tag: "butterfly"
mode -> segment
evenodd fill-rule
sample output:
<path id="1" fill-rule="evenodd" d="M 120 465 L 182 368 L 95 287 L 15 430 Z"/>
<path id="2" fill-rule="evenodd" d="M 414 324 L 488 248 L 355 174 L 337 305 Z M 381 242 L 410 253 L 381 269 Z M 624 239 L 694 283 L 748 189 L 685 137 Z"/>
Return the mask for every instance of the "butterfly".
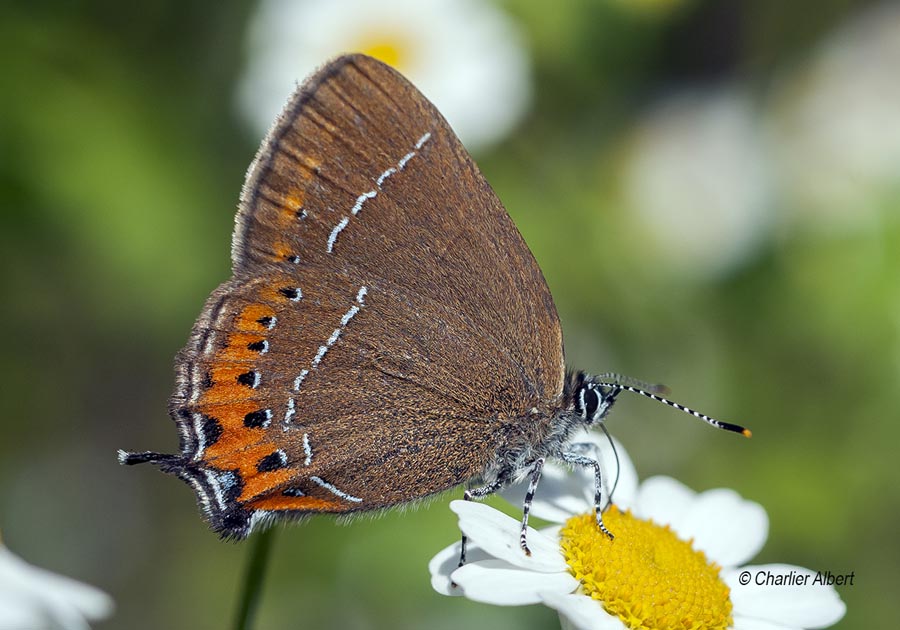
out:
<path id="1" fill-rule="evenodd" d="M 524 550 L 528 510 L 547 457 L 594 469 L 598 526 L 602 528 L 600 464 L 569 438 L 577 428 L 600 425 L 622 390 L 652 397 L 727 430 L 750 433 L 676 404 L 614 374 L 595 376 L 566 369 L 560 320 L 542 271 L 496 195 L 438 110 L 397 71 L 371 58 L 354 53 L 331 61 L 298 87 L 258 151 L 243 186 L 232 244 L 233 276 L 210 295 L 176 363 L 176 386 L 168 408 L 181 436 L 178 454 L 119 451 L 120 463 L 151 463 L 189 483 L 207 522 L 223 537 L 242 539 L 261 524 L 319 513 L 347 514 L 403 504 L 466 484 L 466 499 L 479 499 L 521 478 L 531 478 L 525 503 L 521 544 Z"/>

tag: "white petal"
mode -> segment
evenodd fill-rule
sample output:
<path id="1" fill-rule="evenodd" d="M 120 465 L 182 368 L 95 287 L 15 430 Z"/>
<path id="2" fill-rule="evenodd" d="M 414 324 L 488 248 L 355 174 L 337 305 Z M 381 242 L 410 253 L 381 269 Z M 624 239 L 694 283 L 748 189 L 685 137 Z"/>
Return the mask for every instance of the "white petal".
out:
<path id="1" fill-rule="evenodd" d="M 604 610 L 599 602 L 585 595 L 553 592 L 541 594 L 542 601 L 546 605 L 558 611 L 568 624 L 570 628 L 581 630 L 628 630 L 619 618 L 609 614 Z"/>
<path id="2" fill-rule="evenodd" d="M 521 523 L 487 505 L 468 501 L 457 500 L 450 503 L 450 509 L 459 515 L 459 528 L 488 554 L 521 568 L 542 572 L 552 572 L 565 571 L 567 567 L 556 540 L 549 538 L 532 528 L 528 527 L 527 540 L 531 555 L 527 556 L 519 545 Z"/>
<path id="3" fill-rule="evenodd" d="M 634 510 L 636 516 L 645 519 L 651 519 L 658 524 L 675 526 L 681 519 L 695 497 L 696 493 L 680 482 L 670 477 L 662 476 L 657 476 L 646 479 L 640 486 Z"/>
<path id="4" fill-rule="evenodd" d="M 431 583 L 434 590 L 443 595 L 454 596 L 463 596 L 462 590 L 455 585 L 450 576 L 458 567 L 461 546 L 461 542 L 457 541 L 439 552 L 431 560 L 428 565 L 431 578 Z M 489 555 L 476 545 L 470 541 L 467 545 L 467 562 L 475 562 L 487 559 Z"/>
<path id="5" fill-rule="evenodd" d="M 7 585 L 3 585 L 0 589 L 0 628 L 7 630 L 30 628 L 56 628 L 57 624 L 52 626 L 45 608 L 39 597 L 20 592 L 16 589 L 7 590 Z"/>
<path id="6" fill-rule="evenodd" d="M 791 626 L 787 626 L 767 621 L 734 615 L 733 620 L 734 624 L 731 630 L 802 630 L 804 629 Z"/>
<path id="7" fill-rule="evenodd" d="M 747 562 L 762 549 L 768 535 L 768 516 L 760 504 L 742 499 L 734 490 L 721 488 L 707 491 L 696 496 L 690 507 L 677 521 L 676 532 L 685 539 L 694 539 L 694 547 L 705 552 L 710 559 L 725 567 L 733 567 Z"/>
<path id="8" fill-rule="evenodd" d="M 562 528 L 562 525 L 553 525 L 540 529 L 540 533 L 548 538 L 559 541 L 560 537 L 560 532 Z"/>
<path id="9" fill-rule="evenodd" d="M 453 579 L 462 589 L 466 597 L 475 601 L 499 605 L 523 605 L 540 603 L 542 593 L 553 592 L 566 593 L 574 591 L 579 582 L 567 572 L 547 573 L 531 571 L 512 567 L 507 563 L 500 560 L 486 560 L 479 562 L 465 565 L 453 573 Z"/>
<path id="10" fill-rule="evenodd" d="M 72 579 L 29 565 L 4 547 L 0 545 L 0 591 L 5 594 L 0 609 L 0 627 L 7 627 L 6 621 L 24 616 L 43 620 L 42 626 L 53 628 L 78 629 L 87 628 L 86 619 L 93 620 L 105 618 L 111 614 L 113 607 L 111 598 L 100 590 Z"/>
<path id="11" fill-rule="evenodd" d="M 800 628 L 823 628 L 834 624 L 844 616 L 846 608 L 833 586 L 812 584 L 817 572 L 800 567 L 784 564 L 769 564 L 744 567 L 723 572 L 723 579 L 731 589 L 731 597 L 735 615 L 777 623 Z M 792 573 L 804 577 L 805 585 L 774 586 L 758 585 L 757 581 L 765 581 L 765 575 L 786 576 Z M 750 573 L 751 579 L 748 585 L 742 587 L 738 578 L 744 570 Z"/>
<path id="12" fill-rule="evenodd" d="M 598 460 L 601 464 L 601 470 L 603 477 L 604 500 L 612 494 L 612 501 L 623 510 L 632 509 L 635 505 L 639 483 L 637 473 L 633 463 L 623 446 L 617 439 L 613 438 L 615 446 L 615 454 L 606 437 L 595 432 L 588 433 L 592 436 L 599 449 Z M 618 470 L 616 466 L 616 452 L 618 456 Z M 589 487 L 592 493 L 593 483 Z"/>

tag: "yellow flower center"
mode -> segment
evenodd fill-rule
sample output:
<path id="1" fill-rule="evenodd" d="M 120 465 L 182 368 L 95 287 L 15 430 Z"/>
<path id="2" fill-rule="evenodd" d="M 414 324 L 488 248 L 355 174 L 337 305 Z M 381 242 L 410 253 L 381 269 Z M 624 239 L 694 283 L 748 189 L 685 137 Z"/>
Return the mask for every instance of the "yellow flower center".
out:
<path id="1" fill-rule="evenodd" d="M 614 504 L 604 515 L 604 523 L 616 538 L 612 541 L 598 529 L 594 514 L 579 515 L 569 519 L 561 531 L 561 547 L 571 572 L 581 583 L 584 593 L 599 601 L 607 612 L 620 618 L 627 627 L 633 630 L 724 630 L 732 625 L 729 589 L 719 577 L 721 567 L 708 561 L 704 553 L 694 550 L 689 542 L 682 541 L 668 528 L 634 517 L 629 511 L 621 512 Z"/>
<path id="2" fill-rule="evenodd" d="M 375 58 L 396 69 L 400 69 L 409 61 L 411 49 L 410 43 L 406 41 L 404 37 L 390 33 L 365 33 L 359 39 L 358 51 Z"/>

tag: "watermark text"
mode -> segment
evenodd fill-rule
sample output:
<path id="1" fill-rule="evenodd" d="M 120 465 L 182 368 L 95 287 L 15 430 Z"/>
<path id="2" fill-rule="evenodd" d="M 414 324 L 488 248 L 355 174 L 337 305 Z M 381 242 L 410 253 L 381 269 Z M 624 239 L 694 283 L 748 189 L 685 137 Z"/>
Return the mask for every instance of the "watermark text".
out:
<path id="1" fill-rule="evenodd" d="M 854 586 L 855 572 L 843 573 L 835 573 L 829 570 L 812 573 L 794 571 L 780 572 L 767 569 L 761 569 L 755 571 L 743 570 L 739 576 L 739 583 L 744 586 L 752 584 L 759 586 Z"/>

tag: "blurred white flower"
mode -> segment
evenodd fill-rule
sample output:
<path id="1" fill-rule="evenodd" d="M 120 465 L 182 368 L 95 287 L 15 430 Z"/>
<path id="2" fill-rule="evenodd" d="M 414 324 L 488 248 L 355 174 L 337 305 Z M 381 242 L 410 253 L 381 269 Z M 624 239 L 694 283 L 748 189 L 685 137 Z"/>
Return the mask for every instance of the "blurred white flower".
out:
<path id="1" fill-rule="evenodd" d="M 885 3 L 870 9 L 842 28 L 826 41 L 805 69 L 783 79 L 773 101 L 768 133 L 779 168 L 780 182 L 788 216 L 813 226 L 842 228 L 866 223 L 875 217 L 879 197 L 900 184 L 900 83 L 897 79 L 900 62 L 900 4 Z"/>
<path id="2" fill-rule="evenodd" d="M 33 566 L 20 559 L 0 543 L 0 630 L 85 630 L 89 628 L 88 622 L 104 619 L 113 613 L 113 603 L 109 596 L 96 588 L 69 578 Z"/>
<path id="3" fill-rule="evenodd" d="M 562 524 L 543 531 L 528 530 L 529 557 L 518 545 L 519 522 L 483 504 L 454 500 L 450 508 L 458 514 L 460 527 L 471 540 L 469 563 L 458 569 L 459 542 L 440 551 L 429 564 L 433 588 L 440 593 L 498 605 L 543 604 L 558 611 L 564 628 L 587 630 L 625 630 L 629 628 L 679 629 L 692 628 L 742 630 L 824 628 L 843 618 L 846 608 L 833 586 L 814 584 L 816 572 L 786 564 L 740 566 L 760 551 L 768 535 L 768 518 L 763 508 L 726 488 L 697 493 L 668 477 L 653 477 L 639 484 L 633 465 L 619 444 L 621 472 L 614 505 L 604 513 L 604 523 L 616 537 L 612 542 L 598 530 L 593 513 L 593 481 L 581 472 L 574 474 L 548 463 L 531 511 L 534 516 Z M 597 444 L 601 463 L 612 459 L 608 445 L 587 434 L 585 440 Z M 525 490 L 520 486 L 508 496 L 520 502 Z"/>
<path id="4" fill-rule="evenodd" d="M 624 204 L 634 218 L 640 239 L 649 241 L 644 253 L 655 267 L 661 266 L 689 277 L 709 278 L 728 272 L 752 256 L 770 234 L 769 183 L 754 105 L 737 89 L 679 94 L 661 103 L 639 121 L 630 142 L 623 167 L 622 187 Z"/>
<path id="5" fill-rule="evenodd" d="M 868 10 L 841 28 L 825 42 L 804 67 L 782 78 L 772 102 L 768 134 L 779 169 L 781 191 L 787 216 L 805 225 L 829 229 L 864 226 L 876 217 L 879 198 L 900 186 L 900 30 L 900 3 L 885 3 Z"/>
<path id="6" fill-rule="evenodd" d="M 497 6 L 482 0 L 384 0 L 376 3 L 369 0 L 262 0 L 250 27 L 249 63 L 238 91 L 240 107 L 261 134 L 266 132 L 297 83 L 336 55 L 347 52 L 363 52 L 394 66 L 432 100 L 470 150 L 477 151 L 505 137 L 525 112 L 531 91 L 529 59 L 515 24 Z"/>

